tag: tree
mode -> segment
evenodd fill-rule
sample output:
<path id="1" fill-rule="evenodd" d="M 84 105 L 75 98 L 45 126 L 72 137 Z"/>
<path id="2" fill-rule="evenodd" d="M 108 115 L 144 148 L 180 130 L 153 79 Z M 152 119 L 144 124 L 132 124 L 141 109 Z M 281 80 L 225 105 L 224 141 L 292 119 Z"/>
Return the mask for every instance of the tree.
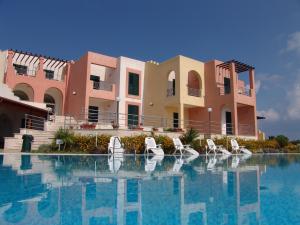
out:
<path id="1" fill-rule="evenodd" d="M 282 148 L 288 145 L 289 141 L 289 140 L 286 136 L 282 135 L 279 135 L 275 137 L 275 139 L 278 143 L 281 148 Z"/>

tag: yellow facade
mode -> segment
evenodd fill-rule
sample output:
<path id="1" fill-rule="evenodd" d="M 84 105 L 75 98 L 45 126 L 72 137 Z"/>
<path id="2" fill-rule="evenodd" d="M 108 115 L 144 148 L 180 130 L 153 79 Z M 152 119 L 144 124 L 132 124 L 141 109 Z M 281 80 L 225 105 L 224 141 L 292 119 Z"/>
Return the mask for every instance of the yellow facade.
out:
<path id="1" fill-rule="evenodd" d="M 173 127 L 173 114 L 174 112 L 179 114 L 179 120 L 181 121 L 179 127 L 184 127 L 184 121 L 188 121 L 188 108 L 195 107 L 204 107 L 204 95 L 205 91 L 204 80 L 204 63 L 193 59 L 182 56 L 177 56 L 159 64 L 152 61 L 146 63 L 145 72 L 144 102 L 144 116 L 155 116 L 167 118 L 165 122 L 169 127 Z M 197 75 L 200 83 L 199 96 L 190 96 L 188 88 L 188 74 L 192 71 Z M 170 88 L 170 76 L 174 75 L 175 72 L 175 94 L 173 95 L 168 92 Z M 163 124 L 158 123 L 154 125 L 159 127 Z"/>

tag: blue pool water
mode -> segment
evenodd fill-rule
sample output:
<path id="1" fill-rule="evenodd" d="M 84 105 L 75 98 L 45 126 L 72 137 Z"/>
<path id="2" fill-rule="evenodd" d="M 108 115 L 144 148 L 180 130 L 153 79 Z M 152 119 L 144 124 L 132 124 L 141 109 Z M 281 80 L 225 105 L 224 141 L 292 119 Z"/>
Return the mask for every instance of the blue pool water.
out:
<path id="1" fill-rule="evenodd" d="M 196 159 L 170 156 L 162 158 L 151 158 L 128 156 L 121 158 L 110 158 L 106 156 L 67 156 L 23 155 L 6 154 L 0 156 L 0 224 L 49 225 L 64 224 L 68 225 L 137 224 L 153 225 L 158 224 L 269 224 L 300 224 L 300 155 L 275 155 L 253 156 L 247 159 L 242 157 L 223 159 L 221 157 L 213 158 L 200 157 Z"/>

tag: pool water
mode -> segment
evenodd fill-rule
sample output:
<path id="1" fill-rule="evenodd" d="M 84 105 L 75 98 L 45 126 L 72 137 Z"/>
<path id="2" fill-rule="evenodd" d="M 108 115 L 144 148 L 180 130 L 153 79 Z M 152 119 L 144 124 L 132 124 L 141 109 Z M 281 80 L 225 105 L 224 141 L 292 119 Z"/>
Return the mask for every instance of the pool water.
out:
<path id="1" fill-rule="evenodd" d="M 98 156 L 29 155 L 3 154 L 0 158 L 0 224 L 49 225 L 64 224 L 68 225 L 137 224 L 161 225 L 176 224 L 206 224 L 210 225 L 219 224 L 300 224 L 300 155 L 255 155 L 251 157 L 239 156 L 227 158 L 222 156 L 212 157 L 203 156 L 198 158 L 173 156 L 157 157 L 131 156 L 118 157 Z"/>

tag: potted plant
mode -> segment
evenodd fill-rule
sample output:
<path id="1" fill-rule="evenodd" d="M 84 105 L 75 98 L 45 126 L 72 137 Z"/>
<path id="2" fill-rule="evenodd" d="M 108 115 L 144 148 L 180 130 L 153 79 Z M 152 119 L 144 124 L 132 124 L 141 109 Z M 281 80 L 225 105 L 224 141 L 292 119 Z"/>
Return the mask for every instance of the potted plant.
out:
<path id="1" fill-rule="evenodd" d="M 119 127 L 119 125 L 113 120 L 112 119 L 111 124 L 113 128 L 114 129 L 118 129 Z"/>
<path id="2" fill-rule="evenodd" d="M 152 130 L 153 132 L 157 132 L 158 130 L 158 128 L 157 127 L 153 127 Z"/>
<path id="3" fill-rule="evenodd" d="M 91 123 L 93 124 L 86 123 L 85 124 L 81 124 L 80 127 L 82 129 L 95 129 L 96 125 L 96 124 Z"/>

